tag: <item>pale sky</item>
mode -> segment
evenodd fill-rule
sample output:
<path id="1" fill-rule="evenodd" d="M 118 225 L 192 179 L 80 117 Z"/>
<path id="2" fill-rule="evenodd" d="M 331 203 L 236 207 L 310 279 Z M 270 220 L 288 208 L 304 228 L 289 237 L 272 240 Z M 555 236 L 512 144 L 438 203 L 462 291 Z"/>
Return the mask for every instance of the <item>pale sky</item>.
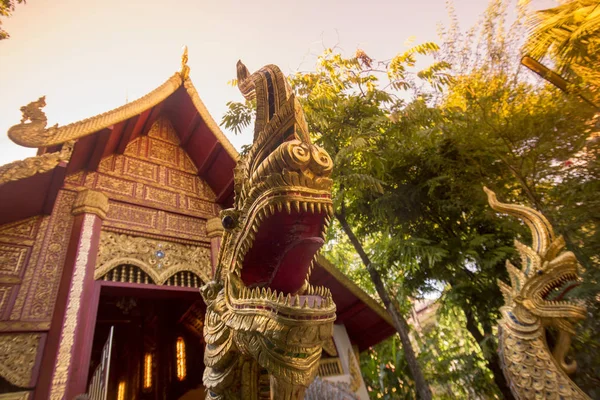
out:
<path id="1" fill-rule="evenodd" d="M 3 18 L 3 27 L 10 33 L 11 39 L 0 41 L 0 165 L 36 154 L 34 149 L 27 149 L 12 143 L 6 135 L 8 128 L 21 120 L 20 107 L 46 94 L 45 110 L 50 125 L 71 123 L 109 110 L 142 96 L 157 87 L 180 68 L 181 47 L 185 44 L 189 49 L 190 76 L 213 118 L 219 123 L 229 101 L 243 99 L 237 89 L 228 86 L 226 82 L 235 77 L 235 63 L 240 58 L 252 72 L 266 64 L 278 64 L 285 73 L 313 69 L 316 55 L 326 47 L 337 45 L 350 56 L 359 47 L 374 59 L 388 59 L 406 48 L 404 44 L 409 37 L 416 36 L 415 44 L 437 39 L 437 22 L 448 23 L 445 0 L 310 0 L 300 1 L 278 0 L 159 1 L 153 0 L 28 0 L 26 5 L 19 5 L 11 18 Z M 473 25 L 487 4 L 487 0 L 455 0 L 455 7 L 463 29 Z M 251 141 L 251 134 L 237 135 L 224 131 L 236 148 Z"/>

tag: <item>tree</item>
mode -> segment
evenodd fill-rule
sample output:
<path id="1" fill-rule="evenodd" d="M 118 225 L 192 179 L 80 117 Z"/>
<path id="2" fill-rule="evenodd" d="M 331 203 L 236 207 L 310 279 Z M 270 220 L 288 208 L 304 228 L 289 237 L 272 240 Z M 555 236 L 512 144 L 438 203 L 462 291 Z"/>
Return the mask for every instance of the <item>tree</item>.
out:
<path id="1" fill-rule="evenodd" d="M 531 17 L 529 22 L 530 33 L 524 50 L 534 58 L 540 60 L 546 57 L 553 61 L 560 73 L 571 79 L 577 84 L 592 85 L 592 90 L 600 90 L 600 73 L 597 68 L 600 63 L 600 5 L 597 0 L 569 0 L 556 7 L 536 12 Z"/>
<path id="2" fill-rule="evenodd" d="M 16 4 L 25 3 L 25 0 L 0 0 L 0 16 L 5 17 L 10 17 L 12 13 L 15 9 Z M 0 40 L 8 39 L 11 36 L 6 31 L 1 28 L 1 19 L 0 22 Z"/>

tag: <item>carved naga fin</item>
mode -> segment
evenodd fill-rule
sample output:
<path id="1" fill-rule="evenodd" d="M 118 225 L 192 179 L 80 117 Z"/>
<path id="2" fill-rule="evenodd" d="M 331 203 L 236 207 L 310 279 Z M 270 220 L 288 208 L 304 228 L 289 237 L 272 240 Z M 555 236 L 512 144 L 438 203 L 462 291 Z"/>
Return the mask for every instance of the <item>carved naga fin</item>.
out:
<path id="1" fill-rule="evenodd" d="M 15 143 L 28 147 L 27 143 L 30 138 L 37 137 L 46 137 L 51 136 L 57 125 L 46 130 L 47 118 L 42 108 L 46 106 L 45 97 L 44 95 L 37 100 L 32 102 L 25 106 L 21 107 L 22 117 L 20 124 L 12 126 L 8 131 L 8 135 Z"/>
<path id="2" fill-rule="evenodd" d="M 517 217 L 527 224 L 532 233 L 532 249 L 541 256 L 545 255 L 548 249 L 555 239 L 554 233 L 552 227 L 547 219 L 539 212 L 528 207 L 517 205 L 502 203 L 498 201 L 495 193 L 486 187 L 482 188 L 486 193 L 488 197 L 488 201 L 492 209 Z"/>

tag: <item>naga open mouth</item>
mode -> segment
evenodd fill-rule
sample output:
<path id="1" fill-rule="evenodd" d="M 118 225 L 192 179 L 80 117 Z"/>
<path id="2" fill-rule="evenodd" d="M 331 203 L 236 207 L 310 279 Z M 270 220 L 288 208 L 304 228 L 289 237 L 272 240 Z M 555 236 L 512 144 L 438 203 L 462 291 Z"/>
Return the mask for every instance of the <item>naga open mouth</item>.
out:
<path id="1" fill-rule="evenodd" d="M 563 301 L 564 297 L 573 289 L 580 285 L 580 281 L 575 273 L 568 273 L 557 278 L 559 279 L 554 280 L 544 287 L 540 294 L 542 299 L 547 302 L 552 302 Z"/>

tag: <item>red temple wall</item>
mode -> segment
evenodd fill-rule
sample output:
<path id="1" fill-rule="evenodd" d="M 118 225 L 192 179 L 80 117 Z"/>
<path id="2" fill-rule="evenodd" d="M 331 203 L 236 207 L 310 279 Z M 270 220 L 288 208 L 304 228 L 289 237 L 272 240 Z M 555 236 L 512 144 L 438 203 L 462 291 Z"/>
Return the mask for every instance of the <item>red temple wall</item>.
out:
<path id="1" fill-rule="evenodd" d="M 74 216 L 70 213 L 78 191 L 88 188 L 102 192 L 109 198 L 109 209 L 102 226 L 100 235 L 110 232 L 133 237 L 143 237 L 154 242 L 159 241 L 207 250 L 210 255 L 211 241 L 206 232 L 206 221 L 217 216 L 220 209 L 215 202 L 215 195 L 208 185 L 198 177 L 195 165 L 180 146 L 176 132 L 168 120 L 161 117 L 150 129 L 147 136 L 141 136 L 129 143 L 123 154 L 111 155 L 102 159 L 97 171 L 81 171 L 67 177 L 50 216 L 39 216 L 0 226 L 0 354 L 8 355 L 0 358 L 0 376 L 17 386 L 34 388 L 38 379 L 40 362 L 51 324 L 67 250 L 75 245 L 70 243 Z M 201 276 L 206 277 L 212 274 L 209 260 Z M 21 365 L 15 371 L 15 364 Z"/>

